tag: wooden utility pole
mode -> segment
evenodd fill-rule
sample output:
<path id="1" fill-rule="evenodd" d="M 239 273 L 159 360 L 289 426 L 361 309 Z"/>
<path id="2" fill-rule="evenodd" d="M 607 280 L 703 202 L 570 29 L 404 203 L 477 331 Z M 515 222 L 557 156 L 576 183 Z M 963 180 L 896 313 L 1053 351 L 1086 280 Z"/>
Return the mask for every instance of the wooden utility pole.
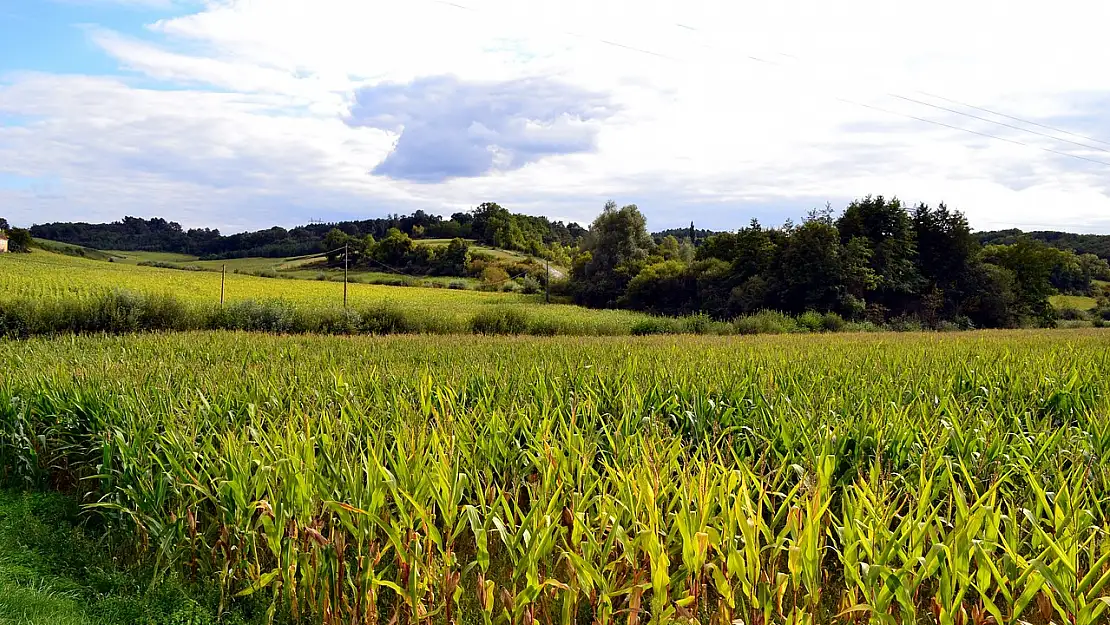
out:
<path id="1" fill-rule="evenodd" d="M 221 288 L 220 303 L 222 307 L 224 305 L 225 295 L 226 265 L 222 263 L 221 268 Z"/>
<path id="2" fill-rule="evenodd" d="M 344 249 L 344 277 L 343 300 L 343 304 L 345 308 L 348 306 L 348 289 L 347 285 L 348 271 L 348 244 L 345 244 Z"/>
<path id="3" fill-rule="evenodd" d="M 546 266 L 547 277 L 545 283 L 545 303 L 550 303 L 550 281 L 551 277 L 550 266 L 550 261 L 551 260 L 547 259 Z"/>

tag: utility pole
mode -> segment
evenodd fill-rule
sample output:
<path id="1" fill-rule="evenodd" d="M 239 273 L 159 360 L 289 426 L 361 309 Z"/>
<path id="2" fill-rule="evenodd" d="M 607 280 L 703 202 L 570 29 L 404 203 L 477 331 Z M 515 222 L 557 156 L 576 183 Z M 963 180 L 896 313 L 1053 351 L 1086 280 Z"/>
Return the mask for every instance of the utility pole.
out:
<path id="1" fill-rule="evenodd" d="M 224 305 L 225 295 L 226 265 L 222 263 L 221 268 L 221 288 L 220 303 L 222 307 Z"/>
<path id="2" fill-rule="evenodd" d="M 344 249 L 344 278 L 343 301 L 344 308 L 346 308 L 348 304 L 348 289 L 347 285 L 348 269 L 348 244 L 345 244 Z"/>
<path id="3" fill-rule="evenodd" d="M 550 281 L 551 277 L 550 266 L 550 261 L 548 258 L 546 264 L 547 278 L 545 284 L 545 303 L 550 303 Z"/>

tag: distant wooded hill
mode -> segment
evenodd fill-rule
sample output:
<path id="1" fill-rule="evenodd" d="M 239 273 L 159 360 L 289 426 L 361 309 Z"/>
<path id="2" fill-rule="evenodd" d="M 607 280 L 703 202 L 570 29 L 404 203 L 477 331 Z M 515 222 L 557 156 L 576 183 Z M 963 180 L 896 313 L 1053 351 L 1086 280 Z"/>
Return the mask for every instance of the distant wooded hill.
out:
<path id="1" fill-rule="evenodd" d="M 33 237 L 104 250 L 176 252 L 211 259 L 253 257 L 287 257 L 326 252 L 324 241 L 330 231 L 337 229 L 349 236 L 383 238 L 394 228 L 414 238 L 468 238 L 491 246 L 543 256 L 554 247 L 573 246 L 587 231 L 580 225 L 510 212 L 494 203 L 484 203 L 472 211 L 455 213 L 448 219 L 419 210 L 410 215 L 397 215 L 365 220 L 310 224 L 288 229 L 277 226 L 268 229 L 225 236 L 215 228 L 184 229 L 180 224 L 160 218 L 147 219 L 128 217 L 116 222 L 101 224 L 59 222 L 35 225 L 30 229 Z"/>
<path id="2" fill-rule="evenodd" d="M 981 232 L 975 234 L 982 245 L 1013 244 L 1022 236 L 1026 236 L 1034 240 L 1040 241 L 1062 250 L 1070 250 L 1080 254 L 1093 254 L 1110 261 L 1110 235 L 1084 234 L 1078 234 L 1056 231 L 1040 231 L 1024 232 L 1018 229 Z"/>

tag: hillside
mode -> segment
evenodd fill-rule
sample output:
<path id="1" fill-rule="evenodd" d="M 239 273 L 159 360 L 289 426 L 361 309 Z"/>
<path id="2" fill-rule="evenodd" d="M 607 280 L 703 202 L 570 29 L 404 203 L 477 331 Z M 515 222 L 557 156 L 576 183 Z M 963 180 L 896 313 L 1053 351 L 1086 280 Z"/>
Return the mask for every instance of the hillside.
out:
<path id="1" fill-rule="evenodd" d="M 1007 245 L 1015 243 L 1020 236 L 1025 236 L 1063 250 L 1070 250 L 1080 254 L 1094 254 L 1103 259 L 1110 260 L 1110 235 L 1086 234 L 1078 234 L 1056 231 L 1038 231 L 1024 232 L 1018 229 L 978 232 L 976 235 L 981 245 L 1003 244 Z"/>
<path id="2" fill-rule="evenodd" d="M 191 255 L 208 260 L 250 257 L 282 258 L 327 252 L 326 239 L 333 230 L 358 240 L 366 237 L 385 238 L 393 228 L 415 239 L 472 239 L 483 245 L 545 257 L 558 246 L 573 246 L 587 230 L 578 224 L 513 213 L 493 203 L 483 203 L 472 211 L 455 213 L 449 218 L 417 211 L 410 215 L 394 215 L 374 219 L 328 223 L 312 223 L 287 229 L 281 226 L 224 236 L 217 229 L 205 228 L 184 229 L 180 224 L 160 218 L 145 219 L 130 217 L 110 223 L 59 222 L 33 225 L 30 232 L 37 239 L 45 239 L 92 249 L 175 253 Z"/>

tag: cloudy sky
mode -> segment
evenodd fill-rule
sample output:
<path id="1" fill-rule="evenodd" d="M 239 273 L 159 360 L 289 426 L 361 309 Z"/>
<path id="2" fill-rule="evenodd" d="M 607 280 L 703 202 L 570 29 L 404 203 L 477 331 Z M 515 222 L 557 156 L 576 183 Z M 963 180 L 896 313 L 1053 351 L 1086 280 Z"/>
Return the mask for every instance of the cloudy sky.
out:
<path id="1" fill-rule="evenodd" d="M 774 225 L 831 201 L 835 208 L 868 192 L 957 207 L 980 229 L 1015 227 L 1110 233 L 1110 46 L 1104 45 L 1110 7 L 1104 0 L 891 2 L 887 0 L 682 0 L 0 0 L 0 214 L 19 226 L 56 220 L 111 221 L 126 215 L 163 216 L 190 226 L 216 226 L 227 232 L 319 220 L 371 217 L 420 209 L 445 215 L 490 200 L 517 211 L 589 223 L 607 199 L 640 205 L 654 230 L 696 222 L 699 227 L 735 228 L 755 217 Z"/>

